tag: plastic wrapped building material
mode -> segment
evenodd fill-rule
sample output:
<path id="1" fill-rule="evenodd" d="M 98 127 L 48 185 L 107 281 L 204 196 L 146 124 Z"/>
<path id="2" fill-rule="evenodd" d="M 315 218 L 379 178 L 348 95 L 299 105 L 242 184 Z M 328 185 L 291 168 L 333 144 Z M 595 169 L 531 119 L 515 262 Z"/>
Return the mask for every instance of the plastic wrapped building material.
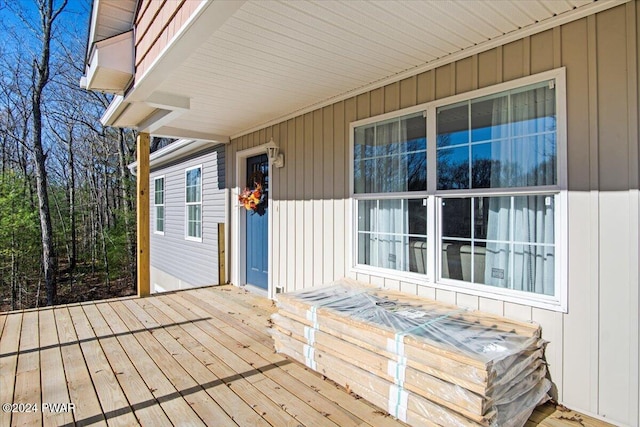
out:
<path id="1" fill-rule="evenodd" d="M 538 325 L 514 321 L 392 291 L 367 286 L 344 279 L 332 285 L 279 295 L 278 304 L 279 312 L 272 317 L 274 327 L 272 331 L 276 349 L 318 371 L 410 424 L 423 425 L 428 420 L 428 425 L 469 426 L 519 425 L 524 423 L 536 405 L 545 398 L 551 384 L 545 379 L 546 367 L 542 360 L 544 346 Z"/>

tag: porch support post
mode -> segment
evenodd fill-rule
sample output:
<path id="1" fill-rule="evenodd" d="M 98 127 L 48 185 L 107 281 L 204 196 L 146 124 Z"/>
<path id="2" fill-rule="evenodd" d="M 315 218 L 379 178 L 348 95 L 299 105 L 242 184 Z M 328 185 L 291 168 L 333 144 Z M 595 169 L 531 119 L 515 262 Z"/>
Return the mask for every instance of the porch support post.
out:
<path id="1" fill-rule="evenodd" d="M 137 140 L 137 279 L 138 297 L 144 297 L 150 295 L 150 206 L 149 185 L 149 165 L 150 135 L 147 133 L 139 133 Z"/>

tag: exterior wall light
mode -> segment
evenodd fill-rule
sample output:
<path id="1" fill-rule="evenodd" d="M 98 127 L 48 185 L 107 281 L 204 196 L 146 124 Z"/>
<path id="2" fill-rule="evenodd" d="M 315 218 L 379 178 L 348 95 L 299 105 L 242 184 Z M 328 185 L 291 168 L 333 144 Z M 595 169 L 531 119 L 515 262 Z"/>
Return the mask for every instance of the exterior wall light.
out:
<path id="1" fill-rule="evenodd" d="M 268 157 L 269 163 L 278 168 L 282 168 L 284 165 L 284 155 L 279 152 L 279 148 L 274 141 L 272 137 L 268 143 L 267 142 L 266 148 L 266 152 Z"/>

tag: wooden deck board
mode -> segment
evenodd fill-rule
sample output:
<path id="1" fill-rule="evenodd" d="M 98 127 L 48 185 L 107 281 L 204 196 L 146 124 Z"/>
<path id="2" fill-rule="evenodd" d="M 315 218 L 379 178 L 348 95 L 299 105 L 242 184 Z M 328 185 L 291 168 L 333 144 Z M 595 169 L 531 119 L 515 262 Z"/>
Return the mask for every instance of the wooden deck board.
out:
<path id="1" fill-rule="evenodd" d="M 209 389 L 214 386 L 220 390 L 213 390 L 218 401 L 239 425 L 268 425 L 256 410 L 256 406 L 262 402 L 264 398 L 256 402 L 246 397 L 245 390 L 253 388 L 249 382 L 239 373 L 228 366 L 205 345 L 197 339 L 198 334 L 189 333 L 197 330 L 192 322 L 182 322 L 181 326 L 175 325 L 167 329 L 174 339 L 179 341 L 182 346 L 209 372 L 211 376 L 200 370 L 199 375 L 208 381 L 201 383 L 207 385 Z M 232 383 L 236 387 L 236 393 L 224 391 L 229 390 Z M 145 300 L 144 305 L 151 306 L 151 303 Z M 156 314 L 161 322 L 163 316 Z M 157 321 L 152 318 L 148 322 Z M 172 322 L 167 317 L 166 322 Z M 152 310 L 150 306 L 147 310 Z"/>
<path id="2" fill-rule="evenodd" d="M 188 421 L 192 425 L 197 425 L 203 420 L 215 417 L 222 421 L 226 415 L 215 402 L 211 401 L 202 390 L 196 390 L 192 393 L 186 392 L 193 387 L 197 387 L 197 383 L 191 379 L 187 371 L 176 365 L 175 360 L 172 356 L 158 341 L 151 331 L 142 331 L 135 334 L 139 347 L 144 349 L 170 384 L 171 388 L 164 391 L 165 394 L 158 394 L 157 398 L 163 405 L 170 402 L 174 404 L 179 403 L 179 407 L 173 409 L 167 404 L 165 410 L 175 424 Z M 114 303 L 100 307 L 102 311 L 116 330 L 142 330 L 143 326 L 135 315 L 122 304 Z M 155 394 L 162 390 L 155 390 Z M 198 417 L 197 421 L 194 416 Z"/>
<path id="3" fill-rule="evenodd" d="M 80 346 L 86 363 L 103 412 L 109 426 L 126 426 L 135 425 L 137 421 L 130 406 L 102 349 L 100 342 L 96 337 L 82 306 L 70 306 L 69 310 L 71 318 L 80 342 Z M 89 420 L 79 419 L 78 423 L 84 423 Z"/>
<path id="4" fill-rule="evenodd" d="M 245 362 L 261 371 L 268 379 L 262 380 L 262 385 L 270 389 L 269 396 L 276 404 L 287 406 L 287 411 L 303 412 L 305 418 L 316 423 L 327 422 L 317 417 L 320 414 L 340 426 L 357 426 L 364 421 L 341 409 L 328 399 L 318 398 L 317 393 L 311 389 L 302 385 L 298 380 L 278 368 L 263 370 L 261 366 L 270 367 L 286 360 L 279 354 L 275 361 L 270 361 L 251 349 L 251 341 L 248 337 L 237 340 L 227 334 L 217 323 L 200 323 L 198 326 L 221 344 L 230 349 L 234 348 L 237 355 Z M 196 316 L 207 312 L 194 305 L 190 309 Z M 298 419 L 304 419 L 302 415 L 291 414 Z M 308 404 L 313 401 L 314 408 Z"/>
<path id="5" fill-rule="evenodd" d="M 128 298 L 58 307 L 0 314 L 0 403 L 39 403 L 38 413 L 23 414 L 0 412 L 0 425 L 174 425 L 178 424 L 228 426 L 304 426 L 399 427 L 405 425 L 302 365 L 274 352 L 272 338 L 268 335 L 269 317 L 276 309 L 271 301 L 232 286 L 219 286 L 151 296 L 143 299 Z M 601 427 L 607 424 L 584 415 L 548 404 L 536 409 L 526 426 L 559 427 L 580 426 Z M 42 413 L 42 403 L 75 403 L 75 412 Z"/>
<path id="6" fill-rule="evenodd" d="M 40 388 L 40 362 L 38 322 L 38 311 L 32 311 L 24 314 L 22 325 L 19 349 L 14 396 L 15 401 L 31 406 L 29 410 L 33 412 L 15 412 L 12 416 L 12 424 L 21 425 L 40 425 L 42 417 L 39 409 L 41 401 Z"/>
<path id="7" fill-rule="evenodd" d="M 64 368 L 54 313 L 53 309 L 47 309 L 39 312 L 40 364 L 47 367 L 46 372 L 41 375 L 42 402 L 57 404 L 66 404 L 70 403 L 68 388 L 58 386 L 66 382 Z M 71 410 L 67 410 L 55 412 L 43 407 L 42 409 L 43 425 L 48 426 L 58 426 L 74 422 Z"/>
<path id="8" fill-rule="evenodd" d="M 23 313 L 18 313 L 6 316 L 5 327 L 0 339 L 0 403 L 15 402 L 14 397 L 14 391 L 20 339 L 20 333 L 22 325 Z M 0 414 L 0 425 L 7 426 L 11 424 L 11 412 L 2 411 Z"/>
<path id="9" fill-rule="evenodd" d="M 66 384 L 69 395 L 69 403 L 77 403 L 73 416 L 75 421 L 90 420 L 90 423 L 77 422 L 78 426 L 89 424 L 99 426 L 107 426 L 106 421 L 87 367 L 72 321 L 71 316 L 67 307 L 61 307 L 54 310 L 66 380 Z"/>
<path id="10" fill-rule="evenodd" d="M 230 300 L 225 301 L 225 306 L 234 313 L 238 313 L 243 319 L 251 319 L 250 325 L 259 327 L 251 331 L 238 327 L 244 325 L 229 315 L 225 317 L 222 311 L 217 311 L 213 308 L 211 299 L 204 298 L 198 299 L 189 298 L 194 307 L 206 308 L 211 313 L 220 321 L 215 323 L 217 330 L 245 346 L 242 351 L 251 357 L 250 352 L 257 354 L 268 362 L 276 363 L 284 357 L 274 353 L 271 338 L 265 334 L 269 320 L 263 315 L 257 316 L 253 313 L 244 312 L 242 307 L 234 304 Z M 343 393 L 330 383 L 321 379 L 318 375 L 313 375 L 305 368 L 296 363 L 280 367 L 289 375 L 280 377 L 286 381 L 290 390 L 306 390 L 312 393 L 317 393 L 325 397 L 327 402 L 335 402 L 341 409 L 356 416 L 347 420 L 341 420 L 341 425 L 348 425 L 354 422 L 358 425 L 364 423 L 374 425 L 384 425 L 385 417 L 375 410 L 365 405 L 353 405 L 352 402 L 361 403 L 358 399 L 340 399 L 333 400 L 336 396 L 335 392 Z M 325 412 L 336 410 L 333 405 L 324 408 Z M 311 399 L 314 395 L 306 394 L 307 398 Z M 290 378 L 295 378 L 296 382 L 291 382 Z M 217 333 L 214 328 L 213 333 Z M 267 340 L 263 340 L 266 335 Z M 258 336 L 259 340 L 254 338 Z"/>
<path id="11" fill-rule="evenodd" d="M 127 341 L 122 337 L 116 337 L 115 333 L 107 324 L 104 318 L 100 313 L 96 305 L 91 306 L 87 305 L 84 310 L 97 336 L 112 370 L 130 405 L 133 409 L 136 417 L 142 424 L 170 425 L 169 420 L 160 406 L 156 404 L 155 398 L 132 362 L 132 361 L 142 357 L 137 352 L 131 360 L 123 347 Z"/>

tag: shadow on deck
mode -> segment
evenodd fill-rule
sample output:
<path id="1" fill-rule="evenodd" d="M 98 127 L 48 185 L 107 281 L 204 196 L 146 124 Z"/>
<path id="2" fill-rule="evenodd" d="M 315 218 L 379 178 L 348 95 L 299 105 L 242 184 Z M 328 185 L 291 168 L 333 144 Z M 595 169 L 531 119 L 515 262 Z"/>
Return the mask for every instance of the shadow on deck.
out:
<path id="1" fill-rule="evenodd" d="M 0 314 L 0 403 L 6 404 L 0 414 L 0 425 L 116 425 L 317 426 L 405 426 L 377 408 L 300 364 L 274 352 L 271 339 L 267 332 L 270 316 L 276 309 L 271 301 L 233 286 L 220 286 L 153 295 L 145 299 L 127 298 Z M 603 426 L 607 424 L 574 412 L 559 410 L 548 403 L 536 409 L 526 426 Z"/>

